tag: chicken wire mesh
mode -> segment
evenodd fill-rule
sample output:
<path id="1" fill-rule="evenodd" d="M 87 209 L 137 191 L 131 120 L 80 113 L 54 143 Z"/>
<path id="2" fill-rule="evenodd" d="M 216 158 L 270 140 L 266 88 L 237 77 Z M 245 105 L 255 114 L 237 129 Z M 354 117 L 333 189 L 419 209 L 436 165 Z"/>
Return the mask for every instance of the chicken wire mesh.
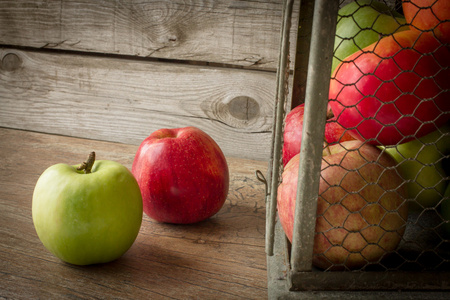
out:
<path id="1" fill-rule="evenodd" d="M 276 198 L 279 221 L 289 241 L 287 257 L 291 289 L 450 289 L 450 202 L 448 189 L 450 152 L 450 60 L 448 26 L 449 5 L 441 1 L 391 1 L 360 0 L 356 1 L 339 1 L 332 60 L 329 64 L 332 70 L 327 103 L 309 115 L 321 119 L 320 110 L 328 112 L 324 118 L 324 134 L 316 137 L 323 144 L 321 158 L 314 163 L 321 175 L 302 180 L 306 185 L 297 187 L 298 178 L 309 172 L 299 153 L 305 151 L 310 133 L 298 126 L 308 126 L 291 120 L 305 118 L 303 123 L 312 122 L 308 117 L 308 105 L 302 101 L 314 101 L 308 93 L 296 92 L 296 70 L 294 70 L 293 95 L 304 99 L 291 99 L 298 106 L 291 108 L 277 106 L 279 144 L 278 148 L 274 145 L 271 164 L 272 188 L 268 188 L 269 199 L 268 218 L 273 217 L 274 207 L 269 204 Z M 298 195 L 316 184 L 315 197 L 308 203 Z M 296 203 L 302 206 L 313 206 L 315 215 L 299 214 L 295 209 Z M 271 235 L 274 225 L 268 221 L 268 254 L 271 255 Z M 424 18 L 435 20 L 433 25 L 425 25 L 419 21 Z M 314 6 L 314 1 L 302 1 L 303 9 Z M 285 66 L 279 73 L 280 78 L 290 73 Z M 282 52 L 288 52 L 287 42 L 282 40 Z M 308 73 L 317 66 L 311 67 L 313 57 L 310 53 Z M 278 98 L 287 96 L 286 87 Z M 292 1 L 287 1 L 288 8 Z"/>

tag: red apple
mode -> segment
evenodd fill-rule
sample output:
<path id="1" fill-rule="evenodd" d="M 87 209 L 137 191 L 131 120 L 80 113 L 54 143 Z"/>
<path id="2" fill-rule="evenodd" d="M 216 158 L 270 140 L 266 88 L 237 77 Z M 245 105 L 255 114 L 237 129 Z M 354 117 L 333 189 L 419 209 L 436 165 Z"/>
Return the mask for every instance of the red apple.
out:
<path id="1" fill-rule="evenodd" d="M 419 138 L 437 129 L 450 119 L 450 67 L 450 51 L 445 47 L 430 33 L 408 30 L 393 34 L 349 56 L 336 69 L 330 83 L 330 105 L 339 123 L 350 131 L 353 136 L 361 140 L 366 140 L 373 145 L 394 145 L 406 142 L 415 138 Z"/>
<path id="2" fill-rule="evenodd" d="M 282 156 L 283 160 L 283 165 L 285 166 L 293 156 L 299 153 L 301 146 L 304 111 L 304 104 L 300 104 L 288 113 L 285 120 L 285 128 L 283 138 L 284 138 L 283 145 L 283 152 Z M 330 108 L 328 109 L 327 122 L 325 128 L 325 140 L 329 145 L 354 139 L 336 120 Z"/>
<path id="3" fill-rule="evenodd" d="M 223 205 L 227 197 L 229 185 L 229 173 L 226 160 L 219 146 L 208 134 L 195 127 L 172 129 L 161 129 L 154 132 L 142 142 L 136 154 L 132 167 L 132 172 L 139 184 L 143 199 L 143 210 L 151 218 L 160 222 L 182 224 L 195 223 L 206 219 L 217 213 Z"/>
<path id="4" fill-rule="evenodd" d="M 402 7 L 406 21 L 410 24 L 410 28 L 419 31 L 427 31 L 431 30 L 442 43 L 450 43 L 450 1 L 446 0 L 402 0 Z"/>
<path id="5" fill-rule="evenodd" d="M 404 182 L 394 169 L 396 162 L 387 154 L 382 152 L 377 148 L 369 144 L 354 140 L 333 145 L 324 150 L 319 188 L 317 214 L 315 231 L 313 264 L 319 268 L 328 269 L 358 269 L 369 263 L 377 262 L 390 252 L 396 249 L 404 233 L 408 210 Z M 279 219 L 288 239 L 292 241 L 298 170 L 300 153 L 287 164 L 282 175 L 282 182 L 279 187 L 277 197 Z"/>

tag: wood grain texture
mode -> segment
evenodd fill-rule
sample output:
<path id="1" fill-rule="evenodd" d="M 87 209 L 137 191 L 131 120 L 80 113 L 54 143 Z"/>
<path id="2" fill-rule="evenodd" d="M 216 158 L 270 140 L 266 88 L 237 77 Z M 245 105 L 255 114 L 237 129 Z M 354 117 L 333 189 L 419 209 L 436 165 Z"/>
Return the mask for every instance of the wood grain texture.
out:
<path id="1" fill-rule="evenodd" d="M 208 1 L 169 1 L 135 0 L 128 1 L 82 0 L 41 1 L 37 0 L 0 0 L 0 44 L 44 48 L 116 54 L 180 60 L 211 62 L 263 69 L 277 69 L 283 1 L 275 0 L 249 1 L 220 0 Z M 296 25 L 293 21 L 291 37 L 293 41 L 296 34 Z M 298 3 L 294 14 L 295 19 L 298 14 Z"/>
<path id="2" fill-rule="evenodd" d="M 27 51 L 7 48 L 0 50 L 0 126 L 57 134 L 125 143 L 137 145 L 152 132 L 158 129 L 191 126 L 199 127 L 215 139 L 226 155 L 239 157 L 265 160 L 269 158 L 276 86 L 274 73 L 258 71 L 155 62 L 132 59 L 125 59 L 57 53 L 43 53 L 39 51 Z"/>
<path id="3" fill-rule="evenodd" d="M 31 202 L 34 186 L 41 173 L 50 165 L 61 162 L 75 164 L 83 162 L 90 150 L 95 150 L 99 159 L 115 160 L 130 168 L 137 146 L 50 135 L 0 128 L 0 238 L 0 298 L 27 299 L 33 298 L 52 299 L 70 298 L 111 299 L 260 299 L 267 298 L 266 256 L 264 250 L 264 229 L 265 225 L 264 186 L 256 180 L 254 173 L 257 168 L 263 171 L 268 167 L 265 162 L 231 158 L 227 158 L 230 170 L 230 185 L 229 196 L 222 210 L 210 219 L 194 225 L 180 226 L 157 223 L 144 215 L 142 227 L 137 239 L 129 251 L 121 258 L 111 263 L 84 267 L 70 265 L 62 262 L 48 252 L 40 242 L 33 227 L 31 215 Z"/>

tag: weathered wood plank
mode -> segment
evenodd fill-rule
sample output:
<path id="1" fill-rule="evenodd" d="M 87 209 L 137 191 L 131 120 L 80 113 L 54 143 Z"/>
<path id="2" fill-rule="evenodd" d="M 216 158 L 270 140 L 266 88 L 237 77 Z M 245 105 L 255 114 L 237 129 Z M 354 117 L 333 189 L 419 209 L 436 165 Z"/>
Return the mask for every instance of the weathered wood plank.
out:
<path id="1" fill-rule="evenodd" d="M 140 59 L 123 59 L 103 57 L 6 49 L 0 49 L 0 126 L 139 145 L 151 132 L 160 128 L 194 126 L 201 128 L 213 137 L 228 156 L 258 159 L 268 159 L 270 150 L 273 106 L 276 88 L 275 74 L 271 72 L 188 65 L 172 63 L 150 62 Z"/>
<path id="2" fill-rule="evenodd" d="M 117 54 L 170 59 L 222 63 L 255 68 L 276 69 L 278 57 L 283 1 L 275 0 L 249 1 L 217 0 L 211 1 L 170 1 L 134 0 L 130 1 L 82 0 L 68 1 L 6 0 L 0 2 L 0 44 L 22 46 Z M 296 25 L 293 21 L 291 40 L 295 40 Z M 298 14 L 298 5 L 295 5 L 294 19 Z"/>
<path id="3" fill-rule="evenodd" d="M 31 215 L 31 202 L 34 186 L 41 173 L 50 165 L 60 162 L 76 164 L 83 160 L 89 151 L 96 150 L 99 158 L 115 160 L 130 168 L 138 146 L 43 134 L 0 128 L 0 238 L 0 298 L 26 299 L 31 298 L 58 299 L 76 297 L 95 299 L 99 298 L 130 299 L 192 299 L 267 299 L 266 259 L 264 249 L 264 229 L 265 223 L 264 186 L 256 180 L 254 173 L 256 169 L 266 170 L 268 163 L 227 157 L 231 177 L 229 195 L 223 209 L 210 219 L 200 223 L 187 226 L 179 226 L 157 223 L 144 215 L 143 223 L 137 239 L 131 248 L 123 257 L 112 263 L 83 267 L 75 266 L 63 263 L 47 251 L 40 242 L 33 227 Z"/>

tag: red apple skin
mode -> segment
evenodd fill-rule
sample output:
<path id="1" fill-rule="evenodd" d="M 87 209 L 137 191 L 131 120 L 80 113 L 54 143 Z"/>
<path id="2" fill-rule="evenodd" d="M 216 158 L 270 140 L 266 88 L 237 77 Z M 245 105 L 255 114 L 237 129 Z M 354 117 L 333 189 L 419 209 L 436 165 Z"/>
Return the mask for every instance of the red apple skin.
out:
<path id="1" fill-rule="evenodd" d="M 227 162 L 219 146 L 208 134 L 195 127 L 187 127 L 172 129 L 161 129 L 154 132 L 142 142 L 137 151 L 132 167 L 132 173 L 136 178 L 140 187 L 143 199 L 143 210 L 151 218 L 160 222 L 178 224 L 189 224 L 202 221 L 214 215 L 221 209 L 228 195 L 229 183 L 229 172 Z"/>
<path id="2" fill-rule="evenodd" d="M 283 150 L 282 157 L 284 166 L 288 163 L 291 158 L 300 152 L 301 146 L 302 132 L 304 113 L 304 102 L 293 109 L 286 115 L 284 135 L 283 136 Z M 325 128 L 325 140 L 329 145 L 354 139 L 340 124 L 336 122 L 336 118 L 333 116 L 327 120 Z"/>
<path id="3" fill-rule="evenodd" d="M 315 231 L 313 264 L 317 267 L 331 270 L 352 269 L 360 269 L 368 263 L 377 262 L 386 254 L 396 249 L 404 233 L 408 211 L 404 182 L 393 167 L 397 164 L 390 156 L 369 144 L 353 140 L 330 146 L 330 155 L 325 149 L 322 164 Z M 277 199 L 279 220 L 288 238 L 292 242 L 295 205 L 297 187 L 298 169 L 300 154 L 297 154 L 287 165 L 282 175 L 282 182 L 278 189 Z"/>
<path id="4" fill-rule="evenodd" d="M 445 47 L 429 33 L 407 30 L 383 38 L 379 41 L 348 57 L 336 69 L 330 82 L 329 104 L 338 121 L 343 127 L 347 128 L 354 137 L 375 145 L 394 145 L 406 142 L 415 138 L 419 138 L 437 129 L 450 119 L 450 71 L 450 51 Z"/>
<path id="5" fill-rule="evenodd" d="M 450 1 L 446 0 L 405 0 L 401 2 L 405 18 L 411 29 L 419 31 L 423 31 L 432 30 L 437 38 L 443 43 L 450 43 Z"/>

